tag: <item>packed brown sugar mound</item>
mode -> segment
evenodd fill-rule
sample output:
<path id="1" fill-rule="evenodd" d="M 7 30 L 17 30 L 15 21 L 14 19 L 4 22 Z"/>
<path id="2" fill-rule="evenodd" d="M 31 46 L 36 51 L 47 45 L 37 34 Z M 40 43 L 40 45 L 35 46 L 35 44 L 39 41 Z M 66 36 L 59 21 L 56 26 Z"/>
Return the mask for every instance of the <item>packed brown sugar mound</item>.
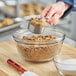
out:
<path id="1" fill-rule="evenodd" d="M 43 45 L 37 44 L 38 45 L 34 44 L 30 45 L 32 44 L 27 45 L 26 42 L 23 46 L 23 44 L 18 44 L 18 49 L 22 56 L 26 59 L 32 61 L 49 61 L 50 60 L 58 53 L 61 46 L 61 45 L 62 44 L 58 43 L 52 45 L 51 43 L 49 44 L 45 44 Z M 50 41 L 54 40 L 57 41 L 55 40 L 56 38 L 52 36 L 47 35 L 45 36 L 37 36 L 27 37 L 25 36 L 21 39 L 27 41 L 28 40 L 36 42 L 36 41 L 39 42 Z"/>
<path id="2" fill-rule="evenodd" d="M 46 24 L 47 23 L 38 18 L 31 18 L 29 21 L 29 23 L 33 25 L 34 26 L 41 27 L 45 27 Z"/>
<path id="3" fill-rule="evenodd" d="M 55 37 L 47 35 L 43 36 L 35 36 L 29 37 L 23 36 L 23 40 L 29 40 L 37 42 L 43 42 L 53 40 L 55 39 Z"/>

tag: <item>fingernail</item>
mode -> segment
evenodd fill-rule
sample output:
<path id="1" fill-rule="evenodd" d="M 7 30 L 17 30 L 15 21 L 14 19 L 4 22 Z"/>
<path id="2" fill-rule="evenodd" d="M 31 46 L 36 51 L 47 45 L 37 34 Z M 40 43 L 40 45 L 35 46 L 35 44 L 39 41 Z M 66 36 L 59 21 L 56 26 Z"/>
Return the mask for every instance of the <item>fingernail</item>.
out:
<path id="1" fill-rule="evenodd" d="M 53 24 L 54 27 L 56 24 Z"/>
<path id="2" fill-rule="evenodd" d="M 49 23 L 52 25 L 53 27 L 53 23 Z"/>
<path id="3" fill-rule="evenodd" d="M 44 16 L 43 15 L 39 18 L 43 18 Z"/>
<path id="4" fill-rule="evenodd" d="M 49 20 L 46 20 L 46 22 L 50 23 Z"/>
<path id="5" fill-rule="evenodd" d="M 49 16 L 44 17 L 47 19 L 49 19 Z"/>

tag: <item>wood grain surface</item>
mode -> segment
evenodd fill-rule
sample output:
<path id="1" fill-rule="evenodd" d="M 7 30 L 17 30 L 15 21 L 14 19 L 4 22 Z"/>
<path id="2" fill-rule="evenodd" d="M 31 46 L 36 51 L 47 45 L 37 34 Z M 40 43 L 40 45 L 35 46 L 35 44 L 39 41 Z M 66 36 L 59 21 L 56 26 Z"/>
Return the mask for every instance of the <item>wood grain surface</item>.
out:
<path id="1" fill-rule="evenodd" d="M 56 68 L 55 67 L 54 63 L 52 62 L 54 61 L 52 61 L 45 63 L 34 63 L 28 62 L 21 58 L 17 50 L 14 42 L 10 41 L 11 42 L 6 42 L 0 43 L 0 76 L 21 76 L 21 73 L 17 71 L 13 68 L 7 64 L 7 59 L 11 59 L 20 65 L 24 68 L 28 70 L 32 71 L 38 74 L 40 75 L 38 76 L 60 76 Z M 74 48 L 65 44 L 64 44 L 61 51 L 64 53 L 76 53 L 76 48 Z"/>

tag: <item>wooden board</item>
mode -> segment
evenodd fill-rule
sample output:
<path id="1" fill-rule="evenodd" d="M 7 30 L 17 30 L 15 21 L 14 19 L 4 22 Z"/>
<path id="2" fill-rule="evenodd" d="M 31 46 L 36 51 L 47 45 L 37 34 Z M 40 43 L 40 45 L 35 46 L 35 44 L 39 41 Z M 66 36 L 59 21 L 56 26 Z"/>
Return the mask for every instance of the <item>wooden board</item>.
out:
<path id="1" fill-rule="evenodd" d="M 21 74 L 13 68 L 7 64 L 7 59 L 11 59 L 19 64 L 26 69 L 37 73 L 40 75 L 38 76 L 60 76 L 58 72 L 57 73 L 57 69 L 56 69 L 54 64 L 53 61 L 52 61 L 45 63 L 34 63 L 28 62 L 22 59 L 21 58 L 18 52 L 14 43 L 15 42 L 9 41 L 11 42 L 6 42 L 0 43 L 0 76 L 20 76 Z M 63 45 L 62 50 L 62 52 L 67 53 L 76 53 L 76 48 L 73 48 L 67 45 Z"/>

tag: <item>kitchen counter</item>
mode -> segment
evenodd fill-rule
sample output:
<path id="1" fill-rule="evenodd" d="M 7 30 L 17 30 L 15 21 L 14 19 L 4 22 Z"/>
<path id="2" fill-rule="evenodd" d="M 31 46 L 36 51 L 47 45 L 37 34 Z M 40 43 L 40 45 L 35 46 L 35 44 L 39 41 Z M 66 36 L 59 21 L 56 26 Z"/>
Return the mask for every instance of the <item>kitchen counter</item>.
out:
<path id="1" fill-rule="evenodd" d="M 36 73 L 40 76 L 60 76 L 55 66 L 53 61 L 52 61 L 45 63 L 33 63 L 26 61 L 25 60 L 20 57 L 22 56 L 18 53 L 15 43 L 13 41 L 9 41 L 7 42 L 1 42 L 0 45 L 0 76 L 21 76 L 21 73 L 16 70 L 12 67 L 7 64 L 7 60 L 10 59 L 11 59 L 20 65 L 24 68 L 28 70 L 32 71 Z M 68 45 L 64 44 L 63 45 L 61 52 L 65 53 L 68 54 L 66 53 L 71 54 L 75 54 L 76 52 L 76 48 L 74 48 Z"/>

